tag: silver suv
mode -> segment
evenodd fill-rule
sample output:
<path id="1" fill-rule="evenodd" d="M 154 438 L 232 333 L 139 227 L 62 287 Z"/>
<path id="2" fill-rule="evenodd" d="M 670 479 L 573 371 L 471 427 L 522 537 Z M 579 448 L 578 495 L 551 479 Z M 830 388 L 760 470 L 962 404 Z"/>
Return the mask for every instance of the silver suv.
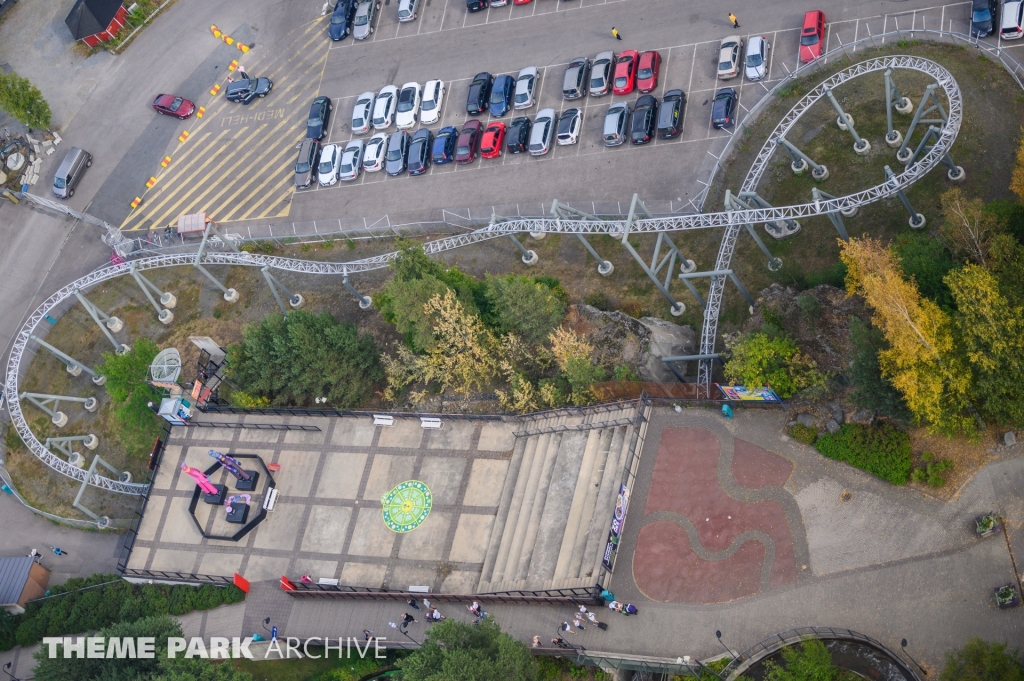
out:
<path id="1" fill-rule="evenodd" d="M 621 145 L 626 139 L 630 117 L 630 109 L 628 103 L 624 102 L 616 102 L 609 107 L 604 119 L 603 136 L 604 144 L 609 147 Z"/>
<path id="2" fill-rule="evenodd" d="M 373 24 L 375 13 L 380 7 L 380 2 L 375 0 L 366 0 L 358 4 L 353 22 L 353 38 L 356 40 L 363 40 L 369 37 L 374 31 Z"/>
<path id="3" fill-rule="evenodd" d="M 556 114 L 553 109 L 549 108 L 540 111 L 535 120 L 531 132 L 529 147 L 529 151 L 531 155 L 538 156 L 544 155 L 549 151 L 552 139 L 554 137 L 556 124 Z"/>

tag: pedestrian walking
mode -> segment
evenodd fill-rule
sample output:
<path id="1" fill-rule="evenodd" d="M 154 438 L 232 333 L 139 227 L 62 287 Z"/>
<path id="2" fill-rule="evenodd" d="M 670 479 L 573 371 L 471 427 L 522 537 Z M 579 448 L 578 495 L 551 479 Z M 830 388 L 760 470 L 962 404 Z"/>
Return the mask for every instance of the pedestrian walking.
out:
<path id="1" fill-rule="evenodd" d="M 35 559 L 36 557 L 40 556 L 39 552 L 35 549 L 33 548 L 28 555 L 28 557 Z"/>
<path id="2" fill-rule="evenodd" d="M 403 616 L 403 626 L 407 626 L 411 623 L 418 622 L 411 614 L 405 613 Z"/>
<path id="3" fill-rule="evenodd" d="M 626 604 L 621 611 L 624 615 L 633 615 L 638 614 L 638 609 L 634 605 L 630 604 Z"/>
<path id="4" fill-rule="evenodd" d="M 579 613 L 583 615 L 585 615 L 589 612 L 585 605 L 580 604 L 582 605 L 579 605 Z"/>
<path id="5" fill-rule="evenodd" d="M 599 626 L 601 623 L 597 619 L 594 613 L 588 611 L 586 614 L 586 618 L 592 623 Z"/>
<path id="6" fill-rule="evenodd" d="M 734 28 L 739 28 L 740 26 L 738 23 L 737 17 L 731 12 L 730 12 L 728 17 L 730 21 L 731 21 Z"/>
<path id="7" fill-rule="evenodd" d="M 574 618 L 573 625 L 582 632 L 585 628 L 581 617 L 578 613 Z"/>
<path id="8" fill-rule="evenodd" d="M 621 612 L 623 605 L 616 600 L 612 600 L 608 604 L 608 608 L 614 611 Z"/>
<path id="9" fill-rule="evenodd" d="M 407 604 L 411 606 L 413 609 L 420 610 L 417 599 L 413 597 L 411 597 L 407 600 Z"/>
<path id="10" fill-rule="evenodd" d="M 568 648 L 571 646 L 563 638 L 559 637 L 551 639 L 552 644 L 560 648 Z"/>
<path id="11" fill-rule="evenodd" d="M 366 641 L 370 641 L 374 639 L 375 637 L 372 631 L 368 630 L 369 629 L 364 629 L 363 632 L 364 640 Z"/>
<path id="12" fill-rule="evenodd" d="M 533 648 L 537 648 L 541 647 L 542 644 L 540 635 L 535 635 L 533 638 L 532 642 L 532 646 Z"/>
<path id="13" fill-rule="evenodd" d="M 565 632 L 574 636 L 576 632 L 572 630 L 572 628 L 568 621 L 564 621 L 560 627 L 560 631 Z"/>
<path id="14" fill-rule="evenodd" d="M 473 601 L 472 605 L 467 606 L 468 610 L 474 615 L 478 617 L 480 616 L 481 612 L 479 603 L 477 601 Z"/>
<path id="15" fill-rule="evenodd" d="M 617 30 L 616 27 L 612 27 L 611 33 L 616 39 L 621 41 L 622 40 L 621 36 Z"/>
<path id="16" fill-rule="evenodd" d="M 54 554 L 59 556 L 64 555 L 69 555 L 68 552 L 64 551 L 58 547 L 54 546 L 50 547 Z"/>

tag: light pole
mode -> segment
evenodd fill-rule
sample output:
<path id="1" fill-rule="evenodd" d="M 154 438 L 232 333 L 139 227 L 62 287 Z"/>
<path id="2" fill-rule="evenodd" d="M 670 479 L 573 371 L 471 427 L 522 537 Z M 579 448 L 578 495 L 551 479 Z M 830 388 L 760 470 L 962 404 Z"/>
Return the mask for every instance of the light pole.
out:
<path id="1" fill-rule="evenodd" d="M 399 628 L 399 631 L 411 641 L 418 646 L 420 644 L 408 634 L 407 631 L 408 623 L 404 622 Z"/>
<path id="2" fill-rule="evenodd" d="M 576 646 L 562 636 L 562 633 L 569 633 L 562 630 L 560 626 L 557 630 L 557 637 L 562 639 L 565 643 L 567 645 L 577 653 L 577 655 L 580 655 L 586 651 L 585 647 L 581 646 Z"/>
<path id="3" fill-rule="evenodd" d="M 7 662 L 3 667 L 4 674 L 5 672 L 12 681 L 21 681 L 20 679 L 11 674 L 10 670 L 14 662 Z"/>
<path id="4" fill-rule="evenodd" d="M 901 641 L 901 648 L 903 652 L 918 668 L 924 676 L 928 676 L 928 672 L 906 651 L 906 647 L 908 644 L 907 638 L 903 638 Z"/>
<path id="5" fill-rule="evenodd" d="M 716 630 L 716 637 L 720 643 L 733 660 L 735 657 L 733 652 L 726 646 L 722 640 L 722 633 L 720 630 Z"/>

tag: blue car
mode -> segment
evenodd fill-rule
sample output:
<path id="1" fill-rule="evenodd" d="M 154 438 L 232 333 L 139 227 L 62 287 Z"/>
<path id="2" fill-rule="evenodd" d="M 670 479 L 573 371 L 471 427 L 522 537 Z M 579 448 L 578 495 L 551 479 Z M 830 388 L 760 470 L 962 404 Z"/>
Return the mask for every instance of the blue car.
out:
<path id="1" fill-rule="evenodd" d="M 459 132 L 455 127 L 448 126 L 441 128 L 434 139 L 431 156 L 434 164 L 443 164 L 448 163 L 454 160 L 456 143 Z"/>
<path id="2" fill-rule="evenodd" d="M 503 117 L 512 107 L 512 100 L 515 89 L 515 79 L 510 75 L 499 75 L 494 80 L 491 91 L 489 102 L 489 111 L 492 117 Z"/>
<path id="3" fill-rule="evenodd" d="M 350 34 L 355 6 L 355 0 L 338 0 L 335 8 L 332 14 L 328 31 L 331 40 L 336 41 L 342 40 Z"/>

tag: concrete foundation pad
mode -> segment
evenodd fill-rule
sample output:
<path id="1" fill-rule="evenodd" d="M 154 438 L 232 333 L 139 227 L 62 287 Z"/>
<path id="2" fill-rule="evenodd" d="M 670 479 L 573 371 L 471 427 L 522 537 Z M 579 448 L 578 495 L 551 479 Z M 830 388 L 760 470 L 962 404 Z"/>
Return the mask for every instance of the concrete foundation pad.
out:
<path id="1" fill-rule="evenodd" d="M 339 419 L 336 424 L 331 439 L 331 443 L 338 446 L 370 447 L 377 428 L 372 423 L 372 419 L 351 417 Z"/>
<path id="2" fill-rule="evenodd" d="M 413 531 L 404 534 L 398 557 L 403 560 L 441 560 L 444 547 L 444 540 L 447 536 L 451 518 L 450 514 L 436 511 L 432 511 L 421 525 Z"/>
<path id="3" fill-rule="evenodd" d="M 470 477 L 464 498 L 464 504 L 471 506 L 498 507 L 502 490 L 509 465 L 509 460 L 475 459 L 472 463 Z"/>
<path id="4" fill-rule="evenodd" d="M 477 449 L 481 451 L 509 451 L 513 448 L 515 439 L 513 434 L 516 429 L 515 424 L 500 422 L 487 422 L 482 427 Z"/>
<path id="5" fill-rule="evenodd" d="M 358 491 L 368 454 L 362 453 L 338 452 L 327 452 L 325 464 L 318 482 L 316 497 L 338 499 L 355 499 Z"/>
<path id="6" fill-rule="evenodd" d="M 165 549 L 156 549 L 150 569 L 160 571 L 168 571 L 188 573 L 192 573 L 195 561 L 198 554 L 196 551 L 188 551 Z"/>
<path id="7" fill-rule="evenodd" d="M 139 526 L 138 531 L 137 538 L 142 540 L 149 541 L 155 540 L 159 527 L 159 523 L 167 497 L 153 495 L 149 500 L 147 504 L 145 513 Z"/>
<path id="8" fill-rule="evenodd" d="M 136 569 L 140 570 L 145 568 L 151 549 L 148 547 L 139 547 L 137 546 L 133 548 L 127 567 L 130 569 Z"/>
<path id="9" fill-rule="evenodd" d="M 460 421 L 447 421 L 440 430 L 432 431 L 427 446 L 430 449 L 455 450 L 468 450 L 471 445 L 472 438 L 476 428 L 476 424 L 472 422 Z"/>
<path id="10" fill-rule="evenodd" d="M 459 517 L 458 524 L 449 557 L 449 562 L 482 563 L 486 553 L 487 543 L 495 517 L 492 515 L 464 514 Z"/>
<path id="11" fill-rule="evenodd" d="M 272 430 L 244 429 L 240 429 L 238 438 L 238 442 L 271 443 L 278 443 L 281 432 Z"/>
<path id="12" fill-rule="evenodd" d="M 305 497 L 310 494 L 313 479 L 315 475 L 320 456 L 319 452 L 282 451 L 277 459 L 282 468 L 274 475 L 279 495 Z"/>
<path id="13" fill-rule="evenodd" d="M 300 550 L 321 553 L 338 554 L 342 552 L 353 509 L 348 507 L 313 506 L 310 513 Z"/>
<path id="14" fill-rule="evenodd" d="M 202 540 L 202 536 L 189 516 L 188 507 L 191 499 L 183 497 L 170 499 L 169 507 L 159 540 L 162 543 L 199 544 Z"/>
<path id="15" fill-rule="evenodd" d="M 480 573 L 476 572 L 462 571 L 455 571 L 448 575 L 443 582 L 440 589 L 440 593 L 470 594 L 475 592 L 480 578 Z M 447 611 L 454 607 L 458 607 L 461 604 L 440 604 L 442 614 L 447 616 L 449 613 Z"/>
<path id="16" fill-rule="evenodd" d="M 389 589 L 406 590 L 411 586 L 429 586 L 433 592 L 433 585 L 436 579 L 437 573 L 435 569 L 418 567 L 405 564 L 399 564 L 392 571 L 388 586 Z M 415 617 L 422 622 L 424 621 L 422 616 Z"/>
<path id="17" fill-rule="evenodd" d="M 423 460 L 417 477 L 430 488 L 434 504 L 452 505 L 456 503 L 466 464 L 466 460 L 461 458 L 444 458 L 427 456 Z"/>
<path id="18" fill-rule="evenodd" d="M 390 557 L 397 534 L 391 531 L 384 523 L 380 508 L 360 508 L 357 515 L 355 528 L 349 548 L 349 553 L 353 555 L 378 557 L 385 558 Z"/>
<path id="19" fill-rule="evenodd" d="M 201 560 L 198 574 L 230 577 L 239 570 L 243 559 L 243 554 L 239 553 L 206 553 Z"/>
<path id="20" fill-rule="evenodd" d="M 243 575 L 248 580 L 252 582 L 268 580 L 278 580 L 282 575 L 286 575 L 290 561 L 289 557 L 275 557 L 271 556 L 251 555 Z"/>
<path id="21" fill-rule="evenodd" d="M 334 579 L 338 577 L 338 561 L 303 559 L 301 558 L 296 560 L 291 569 L 292 575 L 309 575 L 315 584 L 321 578 Z"/>
<path id="22" fill-rule="evenodd" d="M 386 571 L 386 565 L 378 564 L 351 562 L 347 562 L 342 569 L 340 579 L 341 584 L 352 586 L 361 586 L 375 588 L 382 588 L 384 578 Z"/>
<path id="23" fill-rule="evenodd" d="M 169 489 L 175 473 L 180 466 L 180 459 L 182 451 L 182 446 L 174 445 L 167 445 L 161 458 L 161 463 L 154 478 L 153 485 L 153 489 Z"/>
<path id="24" fill-rule="evenodd" d="M 324 429 L 329 425 L 329 419 L 321 419 L 313 425 L 322 429 L 319 431 L 308 431 L 294 430 L 286 431 L 284 437 L 284 443 L 291 444 L 318 445 L 324 443 L 325 435 Z"/>
<path id="25" fill-rule="evenodd" d="M 364 493 L 363 498 L 370 500 L 377 500 L 400 483 L 411 478 L 415 460 L 413 456 L 387 455 L 379 454 L 375 456 Z"/>
<path id="26" fill-rule="evenodd" d="M 266 519 L 254 529 L 256 536 L 252 547 L 264 549 L 293 550 L 296 543 L 296 534 L 305 510 L 305 505 L 277 503 L 273 513 L 269 513 Z"/>
<path id="27" fill-rule="evenodd" d="M 405 419 L 396 419 L 394 425 L 390 427 L 382 427 L 377 447 L 384 447 L 414 449 L 419 447 L 423 436 L 423 430 L 419 420 Z"/>

